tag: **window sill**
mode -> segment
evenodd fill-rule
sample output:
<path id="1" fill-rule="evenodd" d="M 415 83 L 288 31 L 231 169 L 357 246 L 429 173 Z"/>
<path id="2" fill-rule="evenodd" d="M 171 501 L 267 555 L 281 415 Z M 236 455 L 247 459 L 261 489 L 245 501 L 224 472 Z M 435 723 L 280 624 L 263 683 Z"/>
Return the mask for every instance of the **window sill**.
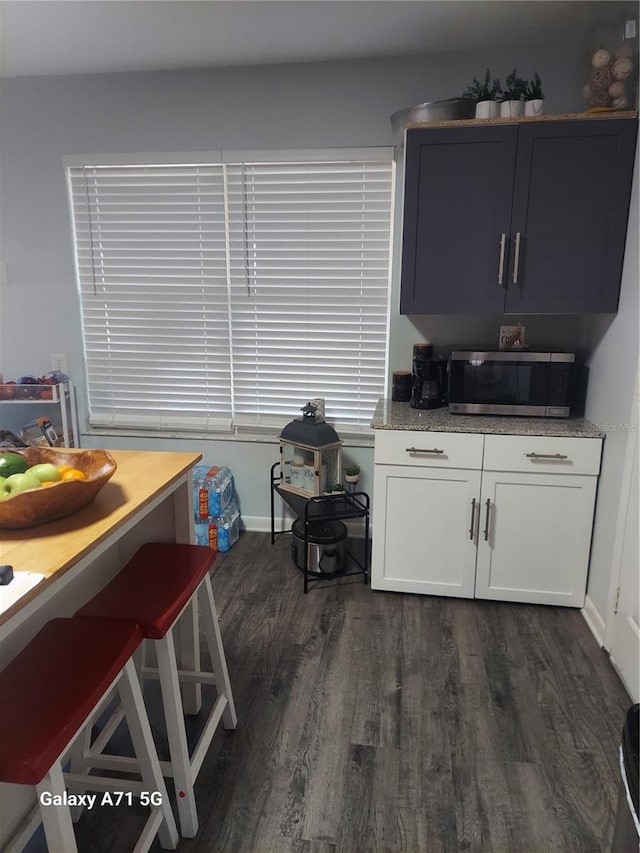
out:
<path id="1" fill-rule="evenodd" d="M 243 443 L 261 443 L 275 445 L 279 445 L 279 434 L 271 431 L 267 432 L 238 431 L 234 432 L 198 432 L 180 433 L 176 432 L 147 430 L 91 428 L 80 432 L 81 436 L 92 438 L 99 436 L 118 438 L 143 438 L 152 441 L 215 441 Z M 364 433 L 360 435 L 344 433 L 341 437 L 343 447 L 374 447 L 374 433 L 372 429 L 369 433 Z"/>

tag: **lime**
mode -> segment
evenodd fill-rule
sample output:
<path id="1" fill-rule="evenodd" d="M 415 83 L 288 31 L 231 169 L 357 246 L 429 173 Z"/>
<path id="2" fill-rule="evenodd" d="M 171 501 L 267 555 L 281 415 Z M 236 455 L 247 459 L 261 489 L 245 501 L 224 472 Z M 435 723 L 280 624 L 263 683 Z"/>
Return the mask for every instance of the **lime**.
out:
<path id="1" fill-rule="evenodd" d="M 24 473 L 29 466 L 27 462 L 22 455 L 12 452 L 2 452 L 0 455 L 0 476 L 6 477 L 18 473 Z"/>

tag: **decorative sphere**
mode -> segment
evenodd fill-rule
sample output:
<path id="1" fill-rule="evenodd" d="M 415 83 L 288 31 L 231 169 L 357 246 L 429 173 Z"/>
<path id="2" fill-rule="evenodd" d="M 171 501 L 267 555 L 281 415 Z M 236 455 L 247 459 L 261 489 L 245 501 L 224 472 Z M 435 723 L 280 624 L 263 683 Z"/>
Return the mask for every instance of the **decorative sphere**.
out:
<path id="1" fill-rule="evenodd" d="M 610 85 L 608 90 L 608 94 L 614 99 L 624 96 L 625 92 L 625 87 L 624 83 L 620 81 L 616 81 Z"/>
<path id="2" fill-rule="evenodd" d="M 633 70 L 633 62 L 627 58 L 623 58 L 616 60 L 612 67 L 612 71 L 613 77 L 617 80 L 624 80 L 629 77 Z"/>
<path id="3" fill-rule="evenodd" d="M 623 97 L 614 98 L 611 103 L 611 107 L 615 109 L 624 109 L 628 107 L 628 100 L 626 96 L 621 96 Z"/>
<path id="4" fill-rule="evenodd" d="M 601 48 L 595 52 L 592 56 L 591 63 L 594 68 L 604 68 L 608 66 L 611 60 L 611 56 L 608 50 Z"/>

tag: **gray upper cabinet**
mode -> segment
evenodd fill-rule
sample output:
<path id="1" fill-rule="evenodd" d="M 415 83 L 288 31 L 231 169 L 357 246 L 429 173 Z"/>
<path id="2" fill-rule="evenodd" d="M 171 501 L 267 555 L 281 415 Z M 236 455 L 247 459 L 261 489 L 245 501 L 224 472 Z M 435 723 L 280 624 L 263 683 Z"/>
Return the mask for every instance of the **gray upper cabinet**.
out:
<path id="1" fill-rule="evenodd" d="M 617 308 L 625 242 L 637 128 L 637 119 L 612 118 L 415 129 L 407 130 L 401 292 L 401 314 L 508 313 L 578 313 L 615 312 Z"/>

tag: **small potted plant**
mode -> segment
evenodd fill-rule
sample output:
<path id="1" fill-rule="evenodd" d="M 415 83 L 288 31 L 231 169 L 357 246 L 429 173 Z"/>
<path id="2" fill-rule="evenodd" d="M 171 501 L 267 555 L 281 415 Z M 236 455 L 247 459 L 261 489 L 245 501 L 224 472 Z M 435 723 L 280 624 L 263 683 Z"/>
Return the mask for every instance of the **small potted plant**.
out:
<path id="1" fill-rule="evenodd" d="M 507 76 L 505 83 L 505 87 L 502 93 L 500 108 L 500 117 L 513 117 L 522 115 L 523 111 L 523 104 L 527 87 L 527 82 L 521 78 L 517 77 L 517 70 L 515 67 L 512 72 Z"/>
<path id="2" fill-rule="evenodd" d="M 358 483 L 361 470 L 357 463 L 346 468 L 344 472 L 345 478 L 346 483 L 354 484 Z"/>
<path id="3" fill-rule="evenodd" d="M 490 69 L 487 67 L 483 83 L 475 78 L 464 94 L 464 96 L 473 99 L 476 103 L 476 118 L 495 118 L 498 114 L 498 100 L 502 91 L 499 79 L 491 79 Z"/>
<path id="4" fill-rule="evenodd" d="M 544 102 L 544 95 L 541 86 L 541 79 L 537 72 L 534 72 L 534 78 L 526 84 L 524 114 L 527 116 L 537 116 L 543 114 Z"/>

